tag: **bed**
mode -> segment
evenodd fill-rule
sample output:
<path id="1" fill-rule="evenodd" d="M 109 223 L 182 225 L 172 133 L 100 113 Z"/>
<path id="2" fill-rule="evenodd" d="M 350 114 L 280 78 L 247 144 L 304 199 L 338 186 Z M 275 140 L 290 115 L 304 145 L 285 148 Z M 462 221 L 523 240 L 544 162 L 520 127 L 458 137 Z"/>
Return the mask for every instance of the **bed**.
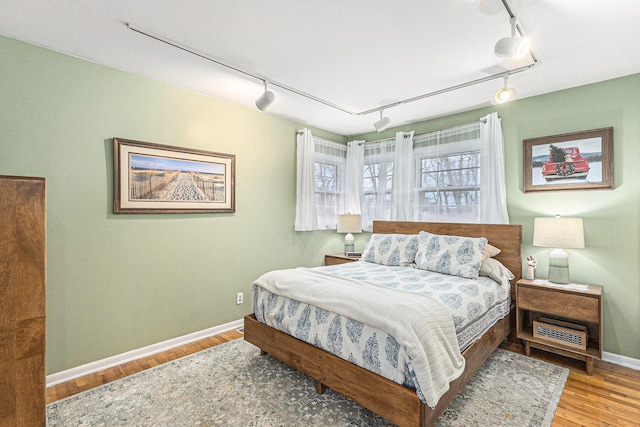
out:
<path id="1" fill-rule="evenodd" d="M 245 340 L 259 347 L 262 353 L 267 353 L 309 376 L 315 380 L 317 392 L 322 394 L 327 386 L 400 426 L 434 426 L 437 419 L 491 353 L 509 334 L 512 322 L 509 315 L 502 317 L 485 332 L 466 347 L 462 353 L 464 368 L 448 386 L 448 390 L 439 396 L 436 404 L 429 405 L 417 394 L 415 389 L 391 380 L 322 349 L 257 320 L 255 313 L 245 317 Z M 393 234 L 416 235 L 422 231 L 438 235 L 464 236 L 474 238 L 486 238 L 488 243 L 502 250 L 494 257 L 516 275 L 508 284 L 513 301 L 513 286 L 520 276 L 522 266 L 521 241 L 521 225 L 461 224 L 374 221 L 373 234 Z"/>

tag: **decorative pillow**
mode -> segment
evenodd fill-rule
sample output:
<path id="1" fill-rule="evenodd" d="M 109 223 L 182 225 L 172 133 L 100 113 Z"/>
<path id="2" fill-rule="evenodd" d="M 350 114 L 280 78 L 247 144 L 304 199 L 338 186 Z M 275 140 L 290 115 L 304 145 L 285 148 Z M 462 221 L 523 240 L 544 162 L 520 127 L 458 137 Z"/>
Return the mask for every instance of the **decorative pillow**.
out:
<path id="1" fill-rule="evenodd" d="M 492 258 L 488 258 L 483 260 L 479 271 L 479 276 L 487 276 L 499 283 L 502 283 L 502 277 L 505 276 L 509 281 L 515 278 L 512 272 L 501 263 L 497 260 Z"/>
<path id="2" fill-rule="evenodd" d="M 419 245 L 415 261 L 417 268 L 476 280 L 482 261 L 483 252 L 487 243 L 487 238 L 475 238 L 432 234 L 421 230 L 418 236 Z"/>
<path id="3" fill-rule="evenodd" d="M 414 262 L 417 249 L 418 249 L 418 242 L 417 235 L 389 234 L 372 234 L 372 235 L 361 256 L 361 260 L 389 266 L 406 266 L 410 265 Z"/>
<path id="4" fill-rule="evenodd" d="M 487 244 L 483 252 L 483 260 L 485 259 L 494 257 L 500 253 L 501 251 L 500 249 L 488 243 Z"/>

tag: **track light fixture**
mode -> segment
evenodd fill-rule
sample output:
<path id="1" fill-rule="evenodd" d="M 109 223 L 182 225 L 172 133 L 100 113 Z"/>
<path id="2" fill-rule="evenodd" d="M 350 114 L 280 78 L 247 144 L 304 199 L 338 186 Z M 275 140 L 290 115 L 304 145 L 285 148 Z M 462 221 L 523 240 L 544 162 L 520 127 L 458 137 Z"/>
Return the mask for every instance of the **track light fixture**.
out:
<path id="1" fill-rule="evenodd" d="M 262 95 L 254 102 L 256 106 L 259 110 L 264 111 L 275 101 L 275 97 L 274 93 L 268 90 L 267 86 L 267 82 L 268 81 L 264 80 L 264 91 Z"/>
<path id="2" fill-rule="evenodd" d="M 375 122 L 374 121 L 374 126 L 377 132 L 381 132 L 385 130 L 391 125 L 391 121 L 389 117 L 383 117 L 383 110 L 380 110 L 380 119 Z"/>
<path id="3" fill-rule="evenodd" d="M 516 35 L 516 16 L 510 18 L 511 28 L 511 36 L 502 38 L 495 44 L 494 51 L 495 55 L 499 57 L 510 58 L 522 58 L 530 51 L 530 39 Z"/>
<path id="4" fill-rule="evenodd" d="M 386 130 L 391 124 L 391 120 L 387 117 L 383 117 L 383 110 L 429 98 L 501 78 L 505 78 L 505 88 L 498 91 L 495 95 L 495 102 L 500 104 L 514 98 L 515 90 L 506 87 L 507 76 L 503 71 L 483 77 L 405 99 L 362 111 L 354 111 L 274 80 L 269 80 L 269 84 L 343 112 L 355 116 L 361 116 L 380 112 L 380 119 L 373 124 L 378 133 Z M 509 0 L 479 0 L 479 7 L 483 13 L 491 14 L 498 10 L 500 5 L 504 7 L 511 18 L 512 36 L 499 40 L 495 47 L 495 52 L 499 57 L 506 51 L 510 50 L 516 52 L 524 50 L 523 56 L 529 53 L 533 62 L 508 71 L 509 75 L 523 72 L 542 64 L 535 53 L 529 47 L 529 43 L 521 26 L 517 26 L 517 18 L 514 11 L 509 6 Z M 126 27 L 130 30 L 177 49 L 181 50 L 235 72 L 260 81 L 264 82 L 264 92 L 255 102 L 256 107 L 263 112 L 275 102 L 275 94 L 268 90 L 265 76 L 255 74 L 209 56 L 157 34 L 152 33 L 127 23 Z M 504 45 L 514 43 L 513 39 L 526 41 L 524 45 L 517 43 L 518 47 L 507 49 Z M 515 36 L 517 30 L 519 37 Z"/>
<path id="5" fill-rule="evenodd" d="M 504 87 L 496 92 L 494 96 L 494 101 L 499 104 L 501 104 L 512 100 L 515 96 L 516 91 L 512 88 L 508 87 L 508 79 L 509 75 L 508 74 L 504 76 Z"/>

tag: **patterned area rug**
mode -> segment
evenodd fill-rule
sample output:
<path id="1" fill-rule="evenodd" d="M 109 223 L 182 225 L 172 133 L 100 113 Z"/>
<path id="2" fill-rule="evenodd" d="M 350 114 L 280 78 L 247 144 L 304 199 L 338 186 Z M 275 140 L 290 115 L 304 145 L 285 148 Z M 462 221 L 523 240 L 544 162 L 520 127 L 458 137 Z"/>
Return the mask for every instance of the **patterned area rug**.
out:
<path id="1" fill-rule="evenodd" d="M 322 395 L 317 394 L 313 380 L 269 356 L 260 356 L 257 348 L 242 339 L 238 339 L 47 405 L 47 422 L 49 427 L 86 426 L 256 426 L 391 426 L 389 422 L 329 389 Z M 568 369 L 503 350 L 497 349 L 437 422 L 438 427 L 469 426 L 550 426 L 568 374 Z"/>

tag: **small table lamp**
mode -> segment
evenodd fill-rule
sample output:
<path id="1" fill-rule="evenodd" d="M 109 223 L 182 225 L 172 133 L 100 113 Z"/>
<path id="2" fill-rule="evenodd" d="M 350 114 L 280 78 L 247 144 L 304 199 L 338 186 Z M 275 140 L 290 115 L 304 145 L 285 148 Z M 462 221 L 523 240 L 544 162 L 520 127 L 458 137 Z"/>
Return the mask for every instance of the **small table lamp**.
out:
<path id="1" fill-rule="evenodd" d="M 362 233 L 361 219 L 361 215 L 357 214 L 342 214 L 338 216 L 337 227 L 337 233 L 347 233 L 345 237 L 345 254 L 354 251 L 354 237 L 351 233 Z"/>
<path id="2" fill-rule="evenodd" d="M 549 281 L 554 283 L 565 284 L 569 283 L 569 275 L 568 254 L 562 249 L 585 248 L 584 239 L 583 218 L 562 218 L 558 215 L 554 218 L 546 217 L 542 218 L 536 217 L 534 221 L 533 246 L 554 248 L 549 255 L 549 260 L 548 277 Z"/>

